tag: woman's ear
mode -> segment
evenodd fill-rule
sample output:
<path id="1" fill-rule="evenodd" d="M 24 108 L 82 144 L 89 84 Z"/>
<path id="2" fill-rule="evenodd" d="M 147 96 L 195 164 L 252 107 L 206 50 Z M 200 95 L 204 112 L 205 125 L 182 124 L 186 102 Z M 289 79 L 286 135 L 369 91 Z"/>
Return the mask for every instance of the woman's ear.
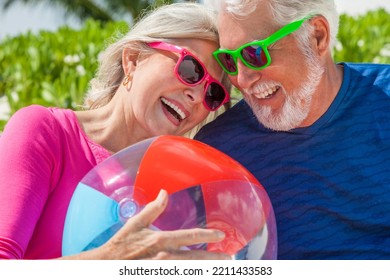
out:
<path id="1" fill-rule="evenodd" d="M 138 56 L 130 52 L 130 49 L 126 48 L 122 51 L 122 65 L 124 72 L 125 76 L 131 75 L 131 73 L 135 70 L 137 62 Z"/>
<path id="2" fill-rule="evenodd" d="M 330 29 L 328 21 L 322 16 L 316 16 L 311 19 L 310 18 L 310 23 L 314 28 L 313 32 L 314 32 L 315 45 L 317 53 L 320 56 L 329 51 L 330 37 Z"/>

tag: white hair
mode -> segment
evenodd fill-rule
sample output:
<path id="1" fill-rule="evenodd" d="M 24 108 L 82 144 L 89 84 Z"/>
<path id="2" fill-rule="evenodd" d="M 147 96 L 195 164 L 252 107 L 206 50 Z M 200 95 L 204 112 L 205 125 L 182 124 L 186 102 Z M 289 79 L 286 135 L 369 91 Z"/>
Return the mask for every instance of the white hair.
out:
<path id="1" fill-rule="evenodd" d="M 330 49 L 335 45 L 339 22 L 339 16 L 335 5 L 334 0 L 204 0 L 205 5 L 213 8 L 219 12 L 223 11 L 229 13 L 242 17 L 246 17 L 255 11 L 258 4 L 263 3 L 267 4 L 272 13 L 276 23 L 283 26 L 294 21 L 302 19 L 308 16 L 322 15 L 328 21 L 330 28 Z M 310 27 L 308 23 L 304 23 L 300 30 L 296 31 L 294 34 L 301 43 L 301 45 L 304 45 L 303 41 L 307 40 L 308 35 L 310 31 Z"/>
<path id="2" fill-rule="evenodd" d="M 84 107 L 89 109 L 101 107 L 108 103 L 112 98 L 124 77 L 124 71 L 122 65 L 122 53 L 125 48 L 136 56 L 142 53 L 146 54 L 153 52 L 145 43 L 156 41 L 168 41 L 178 39 L 201 39 L 211 41 L 219 45 L 218 33 L 216 23 L 216 14 L 212 9 L 208 9 L 202 5 L 194 3 L 177 3 L 174 4 L 162 6 L 145 14 L 130 30 L 130 31 L 114 43 L 110 45 L 100 54 L 99 59 L 100 64 L 96 74 L 90 83 L 90 89 L 85 97 L 84 103 Z M 221 82 L 229 91 L 230 85 L 226 74 Z"/>

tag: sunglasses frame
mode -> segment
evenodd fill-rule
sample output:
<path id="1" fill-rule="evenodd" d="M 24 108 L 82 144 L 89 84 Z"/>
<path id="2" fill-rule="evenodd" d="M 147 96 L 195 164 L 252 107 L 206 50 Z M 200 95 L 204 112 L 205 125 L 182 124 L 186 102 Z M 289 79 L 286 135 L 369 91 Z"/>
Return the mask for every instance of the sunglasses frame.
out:
<path id="1" fill-rule="evenodd" d="M 214 57 L 225 72 L 230 75 L 238 75 L 237 59 L 238 57 L 242 61 L 244 65 L 251 69 L 256 70 L 260 70 L 265 68 L 271 64 L 271 57 L 268 50 L 268 46 L 285 37 L 290 34 L 299 29 L 306 20 L 312 17 L 306 17 L 300 20 L 295 21 L 286 25 L 268 37 L 264 39 L 250 42 L 245 44 L 234 50 L 223 49 L 219 49 L 212 53 Z M 241 51 L 249 46 L 259 46 L 263 51 L 267 59 L 267 63 L 261 66 L 256 67 L 248 63 L 242 56 Z M 236 71 L 232 72 L 228 70 L 220 60 L 218 56 L 218 55 L 222 54 L 229 54 L 233 59 L 236 67 Z"/>
<path id="2" fill-rule="evenodd" d="M 175 75 L 179 80 L 181 82 L 185 85 L 192 87 L 196 86 L 200 84 L 204 81 L 206 81 L 203 94 L 204 94 L 203 103 L 206 109 L 210 111 L 214 111 L 218 110 L 221 106 L 230 100 L 230 95 L 224 86 L 217 80 L 210 75 L 205 66 L 196 56 L 186 49 L 178 46 L 167 43 L 167 42 L 158 41 L 154 42 L 147 43 L 148 46 L 155 49 L 163 50 L 178 53 L 180 54 L 180 58 L 176 63 L 174 70 Z M 186 56 L 189 56 L 197 62 L 202 67 L 204 72 L 204 76 L 198 81 L 194 83 L 189 83 L 184 80 L 180 75 L 178 70 L 179 70 L 180 63 L 184 60 Z M 225 96 L 223 100 L 220 105 L 213 109 L 208 106 L 206 101 L 206 97 L 207 89 L 212 86 L 210 84 L 215 83 L 223 89 Z"/>

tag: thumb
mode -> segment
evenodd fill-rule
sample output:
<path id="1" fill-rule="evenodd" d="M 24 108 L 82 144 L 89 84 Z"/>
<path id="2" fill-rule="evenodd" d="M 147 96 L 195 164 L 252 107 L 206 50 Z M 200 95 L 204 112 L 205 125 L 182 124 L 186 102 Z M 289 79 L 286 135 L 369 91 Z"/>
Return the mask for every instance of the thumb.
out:
<path id="1" fill-rule="evenodd" d="M 137 215 L 130 219 L 131 220 L 142 228 L 146 228 L 150 226 L 163 212 L 165 210 L 168 203 L 168 194 L 166 190 L 161 189 L 156 199 L 153 201 L 147 204 Z"/>

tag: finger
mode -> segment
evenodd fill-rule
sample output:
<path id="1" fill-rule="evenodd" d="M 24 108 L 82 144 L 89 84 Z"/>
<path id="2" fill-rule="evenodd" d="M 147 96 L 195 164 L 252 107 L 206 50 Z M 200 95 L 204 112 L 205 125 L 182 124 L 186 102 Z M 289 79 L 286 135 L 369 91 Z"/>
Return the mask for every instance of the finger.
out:
<path id="1" fill-rule="evenodd" d="M 160 238 L 166 248 L 170 248 L 177 249 L 184 246 L 188 246 L 203 243 L 213 243 L 222 241 L 225 237 L 225 233 L 221 231 L 212 229 L 206 229 L 197 228 L 193 229 L 188 229 L 172 231 L 167 231 L 161 232 L 164 238 Z"/>
<path id="2" fill-rule="evenodd" d="M 167 191 L 166 191 L 162 189 L 155 200 L 147 204 L 144 209 L 143 209 L 135 216 L 128 221 L 132 223 L 132 224 L 136 224 L 141 228 L 146 228 L 150 226 L 158 217 L 165 209 L 168 203 L 168 196 Z"/>

